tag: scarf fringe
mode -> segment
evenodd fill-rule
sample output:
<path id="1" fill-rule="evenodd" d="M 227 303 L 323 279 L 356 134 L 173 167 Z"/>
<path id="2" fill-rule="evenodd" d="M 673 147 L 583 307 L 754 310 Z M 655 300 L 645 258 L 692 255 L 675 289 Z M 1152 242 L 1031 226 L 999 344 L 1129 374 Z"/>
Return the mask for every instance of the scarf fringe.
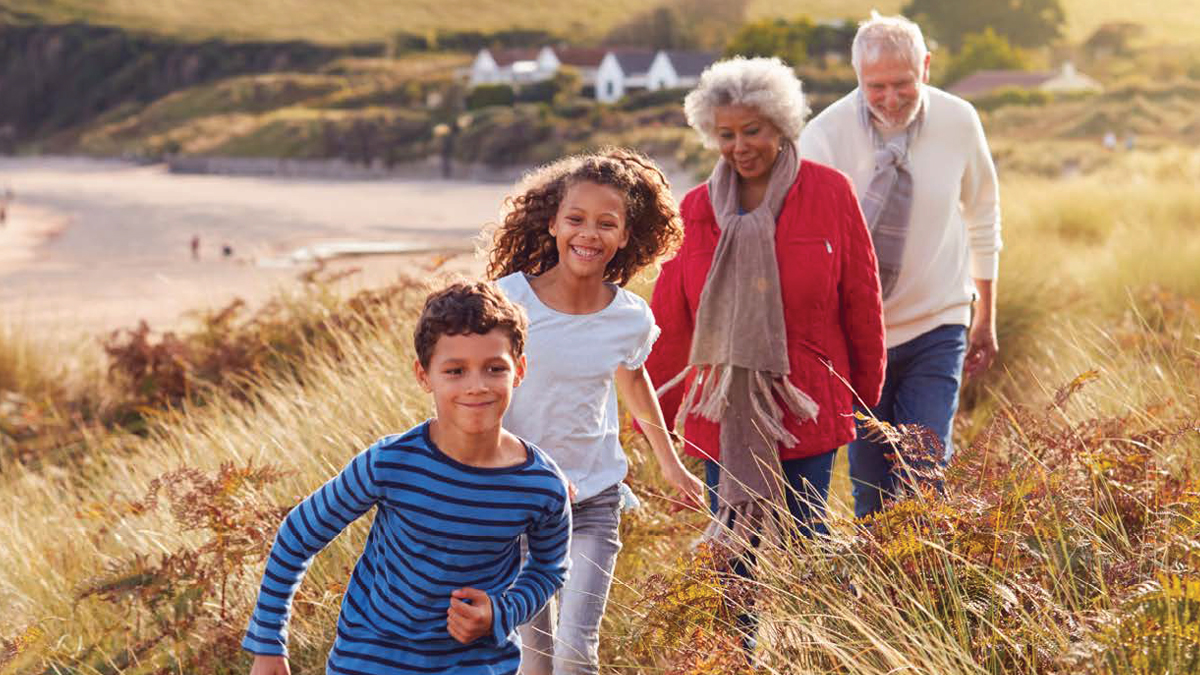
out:
<path id="1" fill-rule="evenodd" d="M 812 398 L 789 381 L 786 376 L 756 370 L 752 374 L 752 388 L 750 404 L 754 423 L 769 442 L 787 447 L 795 445 L 799 441 L 784 425 L 785 414 L 776 397 L 801 421 L 816 419 L 820 407 Z M 678 414 L 680 420 L 690 414 L 695 414 L 710 421 L 719 423 L 729 403 L 728 396 L 734 369 L 727 365 L 689 366 L 656 390 L 656 395 L 660 397 L 683 382 L 694 371 L 696 376 L 688 388 Z"/>

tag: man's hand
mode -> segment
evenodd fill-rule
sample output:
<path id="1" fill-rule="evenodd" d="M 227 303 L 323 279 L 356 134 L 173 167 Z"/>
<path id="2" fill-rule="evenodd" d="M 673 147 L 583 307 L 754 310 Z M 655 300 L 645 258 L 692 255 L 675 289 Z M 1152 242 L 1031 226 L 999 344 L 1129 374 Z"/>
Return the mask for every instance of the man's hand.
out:
<path id="1" fill-rule="evenodd" d="M 968 350 L 964 362 L 964 375 L 968 380 L 984 373 L 992 364 L 998 352 L 998 345 L 994 322 L 988 317 L 986 320 L 975 320 L 970 329 L 968 339 Z"/>
<path id="2" fill-rule="evenodd" d="M 490 599 L 485 592 L 473 588 L 461 588 L 452 593 L 448 615 L 448 631 L 453 638 L 463 644 L 468 644 L 491 632 L 493 623 L 493 611 Z"/>
<path id="3" fill-rule="evenodd" d="M 283 656 L 261 655 L 256 655 L 251 670 L 250 675 L 290 675 L 290 670 L 287 658 Z"/>

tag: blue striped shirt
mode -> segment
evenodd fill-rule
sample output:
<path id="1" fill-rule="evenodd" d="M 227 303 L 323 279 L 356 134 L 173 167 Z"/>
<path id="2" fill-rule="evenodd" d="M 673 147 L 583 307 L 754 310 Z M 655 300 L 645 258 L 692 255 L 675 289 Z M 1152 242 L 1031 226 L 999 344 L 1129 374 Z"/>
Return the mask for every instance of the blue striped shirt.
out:
<path id="1" fill-rule="evenodd" d="M 527 444 L 527 461 L 517 466 L 493 469 L 472 467 L 455 461 L 432 444 L 428 421 L 403 434 L 385 437 L 355 457 L 341 473 L 289 511 L 274 542 L 243 648 L 255 654 L 285 655 L 291 601 L 313 557 L 354 520 L 377 505 L 376 516 L 343 598 L 335 641 L 327 663 L 327 673 L 438 673 L 471 675 L 516 673 L 521 655 L 515 628 L 532 617 L 565 580 L 571 523 L 567 486 L 559 470 L 541 450 Z M 493 610 L 493 632 L 465 646 L 452 638 L 446 626 L 451 591 L 472 586 L 489 594 Z M 519 535 L 528 534 L 529 556 L 521 560 Z"/>

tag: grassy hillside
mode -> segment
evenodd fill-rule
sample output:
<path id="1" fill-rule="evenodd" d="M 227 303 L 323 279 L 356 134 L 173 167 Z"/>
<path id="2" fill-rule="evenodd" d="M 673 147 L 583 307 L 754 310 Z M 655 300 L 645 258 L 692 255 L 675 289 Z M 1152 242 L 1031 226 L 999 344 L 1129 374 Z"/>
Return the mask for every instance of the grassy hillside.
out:
<path id="1" fill-rule="evenodd" d="M 236 0 L 175 0 L 169 3 L 144 0 L 5 0 L 4 6 L 53 21 L 76 20 L 117 25 L 133 30 L 197 38 L 220 37 L 235 39 L 303 39 L 325 44 L 386 39 L 399 32 L 418 33 L 440 29 L 489 31 L 514 27 L 545 29 L 570 39 L 597 40 L 613 27 L 646 9 L 646 3 L 635 0 L 582 0 L 566 3 L 555 0 L 531 0 L 519 3 L 482 3 L 478 0 L 346 0 L 337 3 L 291 0 L 247 3 Z M 1083 39 L 1104 22 L 1131 21 L 1147 26 L 1146 41 L 1195 44 L 1200 33 L 1200 13 L 1192 0 L 1162 0 L 1151 3 L 1121 3 L 1104 0 L 1062 0 L 1067 17 L 1067 37 L 1075 41 Z M 747 15 L 752 18 L 806 15 L 819 19 L 863 17 L 873 8 L 886 12 L 899 11 L 901 0 L 749 0 Z"/>

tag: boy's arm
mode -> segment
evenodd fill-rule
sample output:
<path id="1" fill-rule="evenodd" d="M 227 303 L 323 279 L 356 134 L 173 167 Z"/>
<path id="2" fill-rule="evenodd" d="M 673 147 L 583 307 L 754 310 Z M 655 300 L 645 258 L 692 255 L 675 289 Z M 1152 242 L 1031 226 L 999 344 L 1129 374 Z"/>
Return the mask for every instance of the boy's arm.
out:
<path id="1" fill-rule="evenodd" d="M 292 600 L 313 557 L 353 521 L 366 512 L 380 499 L 372 465 L 375 445 L 355 457 L 340 474 L 328 482 L 291 510 L 281 525 L 270 553 L 255 607 L 242 647 L 252 653 L 259 655 L 287 656 L 287 632 Z"/>
<path id="2" fill-rule="evenodd" d="M 504 644 L 519 625 L 529 621 L 534 615 L 564 583 L 569 565 L 568 553 L 571 529 L 570 503 L 566 495 L 566 482 L 564 478 L 561 506 L 542 518 L 535 527 L 527 532 L 528 544 L 528 553 L 523 567 L 511 586 L 499 594 L 490 596 L 493 617 L 492 635 L 497 644 Z"/>

